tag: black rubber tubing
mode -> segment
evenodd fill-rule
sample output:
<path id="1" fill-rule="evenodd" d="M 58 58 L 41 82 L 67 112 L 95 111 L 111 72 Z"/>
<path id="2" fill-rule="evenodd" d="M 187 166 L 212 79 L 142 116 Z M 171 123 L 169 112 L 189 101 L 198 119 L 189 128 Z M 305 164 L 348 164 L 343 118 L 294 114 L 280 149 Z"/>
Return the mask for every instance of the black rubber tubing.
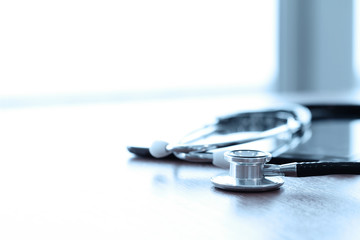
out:
<path id="1" fill-rule="evenodd" d="M 326 175 L 337 174 L 360 174 L 360 162 L 323 162 L 315 163 L 303 162 L 297 164 L 297 177 L 316 176 Z"/>

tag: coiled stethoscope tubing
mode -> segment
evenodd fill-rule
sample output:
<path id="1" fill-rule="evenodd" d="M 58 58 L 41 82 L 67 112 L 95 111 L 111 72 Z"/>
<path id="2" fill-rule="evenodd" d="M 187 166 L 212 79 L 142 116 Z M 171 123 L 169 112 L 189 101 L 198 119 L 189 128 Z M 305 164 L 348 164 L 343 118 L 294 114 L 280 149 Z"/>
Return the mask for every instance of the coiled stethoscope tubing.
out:
<path id="1" fill-rule="evenodd" d="M 230 165 L 224 159 L 223 154 L 231 147 L 240 147 L 244 144 L 266 139 L 275 139 L 278 144 L 277 148 L 271 151 L 274 156 L 278 155 L 284 152 L 290 147 L 296 145 L 309 131 L 311 119 L 311 114 L 309 110 L 301 105 L 293 104 L 287 104 L 279 107 L 274 107 L 265 109 L 240 112 L 219 117 L 214 122 L 192 132 L 188 134 L 177 143 L 168 143 L 164 141 L 154 141 L 149 149 L 131 146 L 127 148 L 131 152 L 141 156 L 160 158 L 166 157 L 172 154 L 180 159 L 193 162 L 211 162 L 217 166 L 226 168 Z"/>

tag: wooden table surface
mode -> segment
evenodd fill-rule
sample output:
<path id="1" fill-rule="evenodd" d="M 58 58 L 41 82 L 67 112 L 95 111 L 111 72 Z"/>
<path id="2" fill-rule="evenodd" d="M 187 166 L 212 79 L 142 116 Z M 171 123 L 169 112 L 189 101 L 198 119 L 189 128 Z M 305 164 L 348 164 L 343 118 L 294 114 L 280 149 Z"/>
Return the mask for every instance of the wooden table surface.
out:
<path id="1" fill-rule="evenodd" d="M 281 190 L 263 193 L 240 193 L 218 190 L 213 187 L 209 178 L 225 171 L 208 164 L 197 164 L 168 159 L 162 160 L 139 158 L 127 152 L 126 146 L 132 144 L 149 144 L 153 139 L 173 138 L 208 121 L 210 116 L 245 107 L 252 107 L 258 103 L 255 99 L 232 101 L 225 99 L 199 99 L 88 104 L 4 108 L 0 110 L 0 239 L 230 239 L 360 239 L 360 176 L 341 175 L 300 178 L 287 177 Z"/>

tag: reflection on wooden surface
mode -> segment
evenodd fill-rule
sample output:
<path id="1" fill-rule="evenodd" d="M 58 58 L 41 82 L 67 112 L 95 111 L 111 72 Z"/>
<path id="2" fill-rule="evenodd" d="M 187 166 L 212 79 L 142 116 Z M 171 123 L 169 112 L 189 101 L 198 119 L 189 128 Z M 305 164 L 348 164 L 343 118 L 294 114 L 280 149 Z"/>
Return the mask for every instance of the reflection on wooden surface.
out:
<path id="1" fill-rule="evenodd" d="M 360 176 L 333 176 L 298 178 L 286 178 L 284 186 L 280 190 L 263 193 L 246 193 L 228 192 L 216 189 L 211 185 L 210 178 L 224 171 L 209 164 L 196 164 L 170 159 L 159 160 L 139 158 L 127 152 L 126 146 L 132 140 L 152 140 L 156 132 L 161 136 L 173 129 L 175 134 L 201 121 L 191 119 L 186 113 L 198 112 L 196 108 L 187 107 L 187 111 L 179 112 L 184 106 L 178 103 L 177 108 L 160 113 L 166 103 L 129 103 L 121 104 L 71 106 L 9 110 L 1 110 L 0 142 L 0 239 L 7 239 L 142 239 L 146 238 L 155 239 L 358 239 L 360 218 Z M 149 105 L 158 107 L 151 109 L 158 114 L 150 114 Z"/>

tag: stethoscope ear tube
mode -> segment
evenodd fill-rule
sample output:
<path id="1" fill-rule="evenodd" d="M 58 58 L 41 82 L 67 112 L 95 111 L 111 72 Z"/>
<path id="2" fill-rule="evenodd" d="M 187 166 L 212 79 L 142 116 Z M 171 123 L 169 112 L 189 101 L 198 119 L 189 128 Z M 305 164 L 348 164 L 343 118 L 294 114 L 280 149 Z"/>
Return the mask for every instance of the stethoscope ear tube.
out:
<path id="1" fill-rule="evenodd" d="M 315 162 L 317 163 L 311 162 L 305 162 L 301 163 L 297 163 L 296 166 L 296 177 L 318 176 L 336 174 L 360 174 L 360 163 L 358 162 Z"/>

